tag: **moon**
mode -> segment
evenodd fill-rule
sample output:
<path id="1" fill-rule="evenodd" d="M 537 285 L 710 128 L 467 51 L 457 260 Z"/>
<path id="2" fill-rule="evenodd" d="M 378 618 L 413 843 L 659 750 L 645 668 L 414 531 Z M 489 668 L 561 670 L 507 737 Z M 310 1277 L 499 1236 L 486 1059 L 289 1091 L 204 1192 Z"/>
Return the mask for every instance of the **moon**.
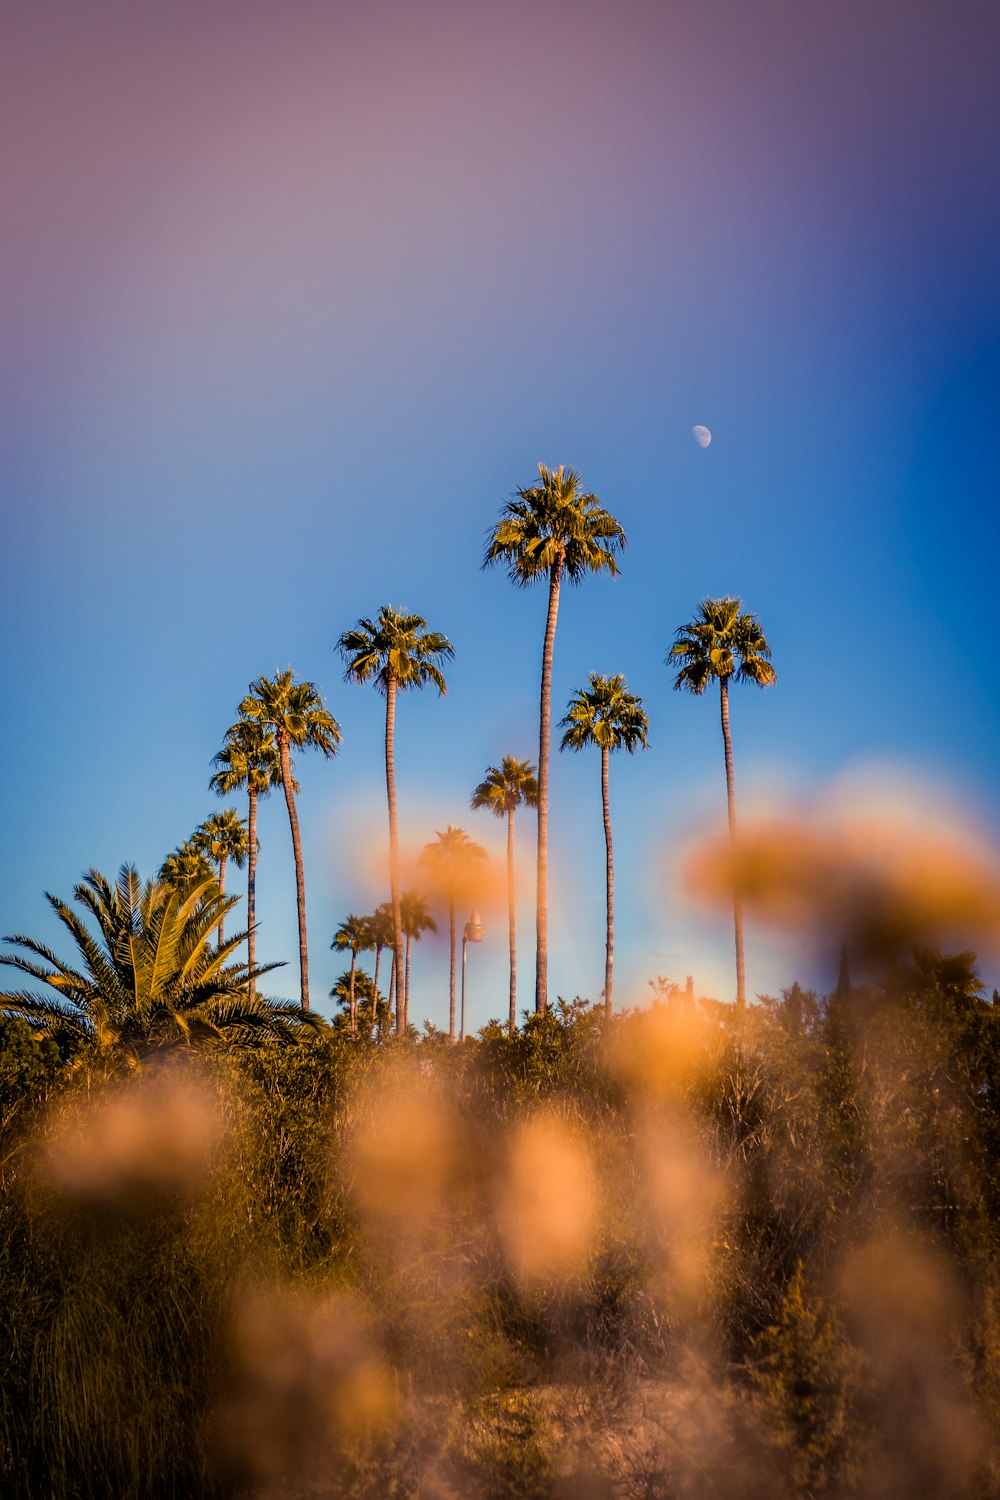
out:
<path id="1" fill-rule="evenodd" d="M 692 427 L 692 433 L 698 445 L 703 449 L 708 447 L 712 440 L 712 435 L 709 429 L 705 425 L 697 424 Z"/>

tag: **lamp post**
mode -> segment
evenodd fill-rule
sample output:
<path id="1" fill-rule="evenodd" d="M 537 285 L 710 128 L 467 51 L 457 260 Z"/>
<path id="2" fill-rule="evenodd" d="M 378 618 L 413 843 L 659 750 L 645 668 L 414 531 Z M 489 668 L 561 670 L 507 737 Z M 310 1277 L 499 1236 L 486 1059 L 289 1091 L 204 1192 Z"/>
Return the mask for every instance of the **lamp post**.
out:
<path id="1" fill-rule="evenodd" d="M 484 931 L 478 910 L 474 909 L 469 920 L 465 924 L 463 932 L 462 953 L 461 1019 L 459 1040 L 464 1042 L 465 1036 L 466 1004 L 466 955 L 468 942 L 482 942 Z"/>

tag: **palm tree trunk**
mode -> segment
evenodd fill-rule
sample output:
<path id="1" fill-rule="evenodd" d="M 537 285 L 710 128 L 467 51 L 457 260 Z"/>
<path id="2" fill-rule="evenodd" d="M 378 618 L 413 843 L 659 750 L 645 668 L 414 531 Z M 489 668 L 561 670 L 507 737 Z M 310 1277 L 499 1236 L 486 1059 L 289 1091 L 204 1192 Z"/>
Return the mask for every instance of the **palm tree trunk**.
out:
<path id="1" fill-rule="evenodd" d="M 552 666 L 562 567 L 562 556 L 553 563 L 550 575 L 549 601 L 543 651 L 540 696 L 540 726 L 538 780 L 538 814 L 536 900 L 536 964 L 535 1009 L 538 1014 L 544 1013 L 547 1005 L 547 875 L 548 787 Z"/>
<path id="2" fill-rule="evenodd" d="M 394 1001 L 398 1000 L 397 987 L 397 973 L 396 954 L 393 948 L 391 961 L 389 989 L 388 992 L 388 1001 L 390 1012 L 392 1013 Z"/>
<path id="3" fill-rule="evenodd" d="M 612 1014 L 612 975 L 614 940 L 614 887 L 612 841 L 609 798 L 609 746 L 601 746 L 602 768 L 602 791 L 604 826 L 606 846 L 606 929 L 605 1004 L 606 1017 L 610 1018 Z"/>
<path id="4" fill-rule="evenodd" d="M 394 763 L 394 728 L 396 693 L 397 683 L 391 672 L 387 677 L 386 700 L 385 761 L 389 822 L 390 850 L 390 883 L 393 920 L 394 973 L 402 974 L 403 966 L 401 911 L 398 866 L 398 827 Z M 397 983 L 395 999 L 396 1004 L 395 1027 L 397 1034 L 401 1033 L 403 1026 L 403 1010 L 402 997 Z"/>
<path id="5" fill-rule="evenodd" d="M 227 860 L 227 856 L 223 853 L 220 857 L 219 868 L 219 890 L 220 898 L 224 898 L 225 892 L 225 876 Z M 218 935 L 217 940 L 221 948 L 223 941 L 223 923 L 224 919 L 221 914 L 217 931 Z"/>
<path id="6" fill-rule="evenodd" d="M 255 964 L 255 888 L 257 849 L 256 828 L 257 806 L 257 790 L 251 786 L 248 791 L 249 801 L 249 813 L 248 817 L 249 833 L 247 906 L 248 926 L 248 959 L 250 971 L 249 992 L 251 1002 L 255 996 L 255 983 L 252 972 Z"/>
<path id="7" fill-rule="evenodd" d="M 514 1036 L 516 1029 L 516 934 L 515 930 L 516 916 L 514 856 L 514 810 L 512 806 L 508 810 L 507 849 L 507 871 L 510 977 L 509 1008 L 509 1035 Z"/>
<path id="8" fill-rule="evenodd" d="M 376 954 L 373 981 L 373 1024 L 377 1015 L 378 997 L 378 985 L 379 969 L 382 949 L 381 946 L 376 946 L 375 952 Z"/>
<path id="9" fill-rule="evenodd" d="M 727 789 L 728 821 L 731 845 L 735 851 L 737 833 L 733 762 L 729 719 L 728 682 L 727 677 L 720 677 L 720 698 L 721 720 L 724 743 Z M 736 1002 L 739 1010 L 745 1009 L 746 999 L 742 901 L 738 886 L 734 885 L 733 897 L 737 990 Z"/>
<path id="10" fill-rule="evenodd" d="M 453 894 L 449 899 L 450 945 L 450 978 L 449 1001 L 449 1037 L 453 1042 L 456 1038 L 456 939 L 455 902 Z"/>
<path id="11" fill-rule="evenodd" d="M 308 958 L 307 947 L 304 878 L 299 827 L 292 786 L 289 749 L 287 737 L 279 729 L 277 737 L 280 755 L 283 785 L 291 829 L 296 877 L 301 992 L 300 1002 L 303 1010 L 309 1011 Z"/>
<path id="12" fill-rule="evenodd" d="M 405 942 L 405 971 L 403 1001 L 403 1016 L 404 1030 L 409 1024 L 410 970 L 412 935 L 408 931 Z"/>
<path id="13" fill-rule="evenodd" d="M 351 1032 L 356 1032 L 356 1002 L 355 993 L 356 951 L 351 949 L 351 965 L 349 985 L 349 1005 L 350 1027 Z"/>

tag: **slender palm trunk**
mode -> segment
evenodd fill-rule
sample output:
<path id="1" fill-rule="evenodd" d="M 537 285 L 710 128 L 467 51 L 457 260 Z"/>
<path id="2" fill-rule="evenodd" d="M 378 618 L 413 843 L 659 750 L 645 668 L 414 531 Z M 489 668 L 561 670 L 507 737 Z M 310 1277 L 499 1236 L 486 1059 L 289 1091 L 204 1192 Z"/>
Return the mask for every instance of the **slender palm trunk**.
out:
<path id="1" fill-rule="evenodd" d="M 351 1032 L 356 1032 L 356 1009 L 355 986 L 356 960 L 357 956 L 356 951 L 351 949 L 351 965 L 349 985 L 349 1005 L 350 1027 Z"/>
<path id="2" fill-rule="evenodd" d="M 375 952 L 376 954 L 373 981 L 373 998 L 372 1002 L 373 1024 L 377 1015 L 378 997 L 378 985 L 379 969 L 382 949 L 381 946 L 376 946 Z"/>
<path id="3" fill-rule="evenodd" d="M 724 743 L 727 789 L 728 821 L 731 844 L 735 850 L 737 832 L 733 763 L 729 717 L 728 682 L 726 677 L 720 677 L 720 698 L 721 720 Z M 742 901 L 738 886 L 734 884 L 734 925 L 737 989 L 737 1007 L 741 1010 L 745 1007 L 746 999 Z"/>
<path id="4" fill-rule="evenodd" d="M 220 857 L 219 868 L 219 890 L 220 898 L 224 898 L 225 892 L 225 876 L 227 860 L 227 856 L 223 853 Z M 217 938 L 218 944 L 221 948 L 223 941 L 223 917 L 221 914 L 217 931 Z"/>
<path id="5" fill-rule="evenodd" d="M 453 1042 L 456 1038 L 456 937 L 455 904 L 454 896 L 449 897 L 450 945 L 450 978 L 449 1001 L 449 1037 Z"/>
<path id="6" fill-rule="evenodd" d="M 308 959 L 307 946 L 304 877 L 299 826 L 292 785 L 288 737 L 279 730 L 277 736 L 281 765 L 283 785 L 291 830 L 296 878 L 301 993 L 300 1002 L 303 1010 L 309 1011 Z"/>
<path id="7" fill-rule="evenodd" d="M 510 978 L 509 999 L 509 1035 L 514 1036 L 516 1029 L 516 934 L 515 930 L 516 916 L 514 856 L 514 808 L 510 807 L 507 814 L 507 878 L 508 900 Z"/>
<path id="8" fill-rule="evenodd" d="M 249 813 L 248 817 L 249 833 L 247 904 L 248 928 L 248 959 L 250 971 L 249 992 L 251 1002 L 255 996 L 255 982 L 253 976 L 255 961 L 255 889 L 257 848 L 256 829 L 257 807 L 257 790 L 251 786 L 248 790 L 249 804 Z"/>
<path id="9" fill-rule="evenodd" d="M 538 1014 L 544 1013 L 547 1005 L 547 854 L 548 832 L 548 788 L 552 665 L 563 561 L 561 554 L 553 564 L 550 574 L 549 601 L 543 651 L 540 696 L 540 737 L 539 741 L 537 866 L 536 885 L 536 964 L 535 1009 Z"/>
<path id="10" fill-rule="evenodd" d="M 601 746 L 601 766 L 603 812 L 606 849 L 606 952 L 604 996 L 606 1017 L 610 1018 L 612 1014 L 612 976 L 614 941 L 614 886 L 612 840 L 609 795 L 609 746 Z"/>
<path id="11" fill-rule="evenodd" d="M 390 882 L 393 924 L 394 973 L 398 975 L 403 972 L 403 953 L 398 863 L 398 826 L 394 763 L 394 729 L 396 694 L 396 678 L 390 673 L 387 678 L 386 699 L 385 761 L 389 822 L 390 852 Z M 403 1030 L 403 1010 L 402 997 L 397 983 L 395 998 L 395 1028 L 398 1035 Z"/>
<path id="12" fill-rule="evenodd" d="M 388 995 L 388 1002 L 391 1015 L 394 1006 L 394 1002 L 398 1002 L 397 985 L 397 973 L 396 954 L 393 948 L 390 969 L 390 977 Z M 398 1003 L 397 1005 L 397 1018 L 398 1016 Z M 400 1030 L 397 1023 L 397 1031 Z"/>
<path id="13" fill-rule="evenodd" d="M 403 1016 L 404 1030 L 409 1024 L 410 976 L 411 946 L 412 934 L 407 931 L 405 942 L 405 971 L 403 1001 Z"/>

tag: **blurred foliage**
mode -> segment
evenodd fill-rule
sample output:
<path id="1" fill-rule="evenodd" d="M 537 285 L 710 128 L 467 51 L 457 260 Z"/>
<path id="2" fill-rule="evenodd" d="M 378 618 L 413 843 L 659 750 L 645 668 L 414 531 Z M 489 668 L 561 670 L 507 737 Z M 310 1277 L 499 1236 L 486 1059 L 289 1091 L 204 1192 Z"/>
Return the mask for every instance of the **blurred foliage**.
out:
<path id="1" fill-rule="evenodd" d="M 988 1496 L 1000 1493 L 1000 1016 L 980 985 L 972 955 L 918 950 L 871 983 L 821 997 L 794 985 L 740 1013 L 661 981 L 652 1007 L 606 1019 L 602 1004 L 562 1000 L 511 1036 L 497 1023 L 459 1045 L 434 1031 L 391 1038 L 383 1026 L 320 1025 L 297 1044 L 216 1042 L 130 1077 L 85 1045 L 67 1059 L 23 1019 L 0 1020 L 0 1491 L 6 1496 L 554 1496 Z M 176 1139 L 193 1098 L 209 1124 Z M 96 1191 L 94 1152 L 108 1156 Z"/>

